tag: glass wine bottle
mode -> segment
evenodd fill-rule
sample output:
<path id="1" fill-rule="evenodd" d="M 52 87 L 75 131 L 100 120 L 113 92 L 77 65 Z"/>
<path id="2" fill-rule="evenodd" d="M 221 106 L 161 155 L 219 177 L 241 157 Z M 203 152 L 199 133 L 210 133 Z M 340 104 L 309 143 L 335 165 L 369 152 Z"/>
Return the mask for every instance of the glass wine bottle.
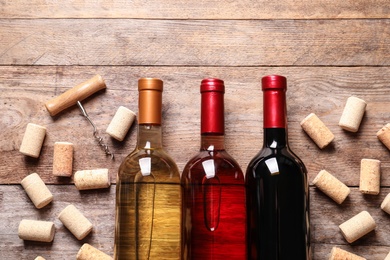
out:
<path id="1" fill-rule="evenodd" d="M 143 259 L 180 259 L 181 255 L 181 198 L 182 194 L 180 182 L 180 175 L 176 164 L 163 149 L 162 144 L 161 117 L 163 83 L 160 79 L 148 78 L 142 78 L 138 81 L 139 99 L 138 132 L 138 138 L 135 150 L 126 157 L 120 166 L 117 177 L 116 194 L 116 216 L 114 255 L 115 260 Z"/>
<path id="2" fill-rule="evenodd" d="M 311 259 L 309 223 L 309 194 L 307 176 L 307 171 L 303 163 L 289 148 L 287 134 L 286 97 L 287 81 L 285 77 L 276 75 L 262 77 L 264 125 L 264 140 L 263 148 L 249 163 L 246 174 L 247 194 L 246 199 L 247 203 L 248 227 L 248 259 L 255 260 L 306 260 Z"/>
<path id="3" fill-rule="evenodd" d="M 238 164 L 225 150 L 224 127 L 224 82 L 219 79 L 204 79 L 201 83 L 201 137 L 200 152 L 187 163 L 182 173 L 183 197 L 183 218 L 182 222 L 183 228 L 183 259 L 222 260 L 246 259 L 246 225 L 245 182 L 243 173 Z"/>

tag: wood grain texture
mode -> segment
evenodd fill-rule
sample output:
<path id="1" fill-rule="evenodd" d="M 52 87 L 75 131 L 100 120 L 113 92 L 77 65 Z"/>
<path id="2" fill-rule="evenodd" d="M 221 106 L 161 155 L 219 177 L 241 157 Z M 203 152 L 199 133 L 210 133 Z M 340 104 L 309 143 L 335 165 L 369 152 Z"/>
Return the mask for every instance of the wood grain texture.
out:
<path id="1" fill-rule="evenodd" d="M 322 67 L 318 68 L 254 68 L 250 67 L 230 68 L 183 67 L 77 67 L 4 66 L 0 68 L 0 119 L 0 150 L 0 163 L 5 166 L 0 169 L 0 183 L 19 183 L 23 177 L 32 172 L 38 172 L 47 183 L 64 183 L 64 179 L 59 179 L 51 175 L 54 142 L 61 141 L 72 142 L 75 146 L 74 171 L 97 168 L 109 168 L 112 180 L 115 181 L 116 171 L 124 157 L 134 148 L 136 139 L 136 127 L 132 126 L 124 142 L 119 142 L 111 138 L 104 132 L 119 106 L 123 105 L 136 112 L 138 99 L 137 84 L 138 77 L 147 76 L 162 78 L 165 82 L 163 95 L 164 145 L 182 170 L 185 164 L 197 151 L 199 144 L 200 97 L 199 90 L 200 80 L 206 77 L 218 77 L 224 79 L 226 85 L 225 104 L 227 148 L 245 171 L 249 161 L 259 150 L 262 144 L 262 94 L 260 88 L 261 76 L 274 73 L 285 75 L 288 79 L 288 105 L 289 137 L 292 149 L 302 158 L 308 168 L 310 181 L 314 178 L 321 169 L 326 169 L 348 185 L 359 186 L 360 160 L 365 158 L 377 159 L 382 161 L 382 186 L 390 186 L 390 167 L 389 150 L 376 138 L 376 132 L 389 121 L 390 108 L 388 104 L 390 97 L 387 93 L 388 83 L 382 76 L 390 73 L 390 68 L 359 67 L 347 68 Z M 77 106 L 71 107 L 55 117 L 50 116 L 43 105 L 46 101 L 97 73 L 106 80 L 107 89 L 97 93 L 85 101 L 84 106 L 103 137 L 115 153 L 115 160 L 111 161 L 98 146 L 92 135 L 92 128 L 81 114 Z M 298 123 L 313 111 L 335 134 L 335 139 L 331 145 L 323 150 L 319 149 L 303 131 Z M 367 109 L 358 133 L 350 133 L 341 129 L 338 124 L 347 99 L 351 94 L 364 99 L 368 104 Z M 18 151 L 26 126 L 30 122 L 47 126 L 47 134 L 39 159 L 28 158 Z"/>
<path id="2" fill-rule="evenodd" d="M 389 150 L 376 139 L 376 132 L 390 120 L 390 84 L 387 76 L 390 72 L 390 2 L 386 0 L 339 0 L 231 1 L 204 0 L 196 1 L 173 0 L 127 1 L 122 0 L 0 1 L 0 166 L 0 259 L 34 259 L 38 254 L 48 259 L 74 259 L 80 246 L 86 242 L 109 254 L 113 253 L 116 172 L 122 160 L 135 147 L 137 126 L 133 126 L 123 142 L 116 141 L 105 134 L 105 130 L 120 104 L 137 112 L 137 80 L 141 77 L 158 77 L 164 81 L 163 107 L 163 145 L 182 170 L 185 164 L 197 151 L 199 146 L 200 104 L 199 83 L 205 77 L 219 77 L 225 81 L 226 148 L 245 170 L 250 160 L 260 149 L 263 140 L 261 77 L 268 74 L 281 74 L 288 78 L 288 106 L 289 138 L 292 150 L 300 156 L 307 166 L 311 182 L 321 169 L 327 170 L 349 186 L 353 192 L 342 205 L 338 205 L 311 184 L 310 188 L 313 260 L 327 259 L 333 245 L 370 259 L 383 260 L 390 250 L 390 216 L 380 210 L 380 203 L 390 191 L 390 167 Z M 92 128 L 75 105 L 52 118 L 43 105 L 47 101 L 95 75 L 100 73 L 106 81 L 108 88 L 92 95 L 82 103 L 105 141 L 115 153 L 115 160 L 111 161 L 98 146 L 92 134 Z M 52 176 L 53 145 L 57 141 L 73 142 L 75 146 L 73 171 L 98 168 L 108 168 L 113 184 L 110 189 L 78 192 L 71 179 Z M 57 231 L 53 244 L 24 242 L 17 237 L 17 228 L 22 217 L 54 221 Z M 338 225 L 363 210 L 368 210 L 378 224 L 376 230 L 351 245 L 346 242 L 339 231 Z M 68 203 L 74 203 L 94 224 L 94 231 L 82 241 L 76 240 L 58 219 L 58 214 Z M 382 163 L 381 193 L 377 196 L 362 195 L 358 189 L 361 158 L 379 159 Z M 29 200 L 19 182 L 31 172 L 38 172 L 54 195 L 53 203 L 38 211 Z M 347 98 L 353 95 L 364 99 L 368 105 L 358 133 L 348 133 L 337 125 Z M 330 147 L 320 150 L 301 129 L 299 122 L 313 111 L 336 136 Z M 35 159 L 21 155 L 19 149 L 26 125 L 31 122 L 43 125 L 48 129 L 40 157 Z"/>
<path id="3" fill-rule="evenodd" d="M 386 19 L 358 20 L 153 20 L 133 19 L 129 20 L 115 19 L 58 19 L 18 20 L 0 19 L 0 27 L 3 35 L 8 35 L 0 40 L 0 65 L 111 65 L 164 66 L 388 66 L 390 62 L 389 52 L 390 40 L 390 21 Z"/>
<path id="4" fill-rule="evenodd" d="M 0 259 L 33 259 L 37 254 L 50 259 L 74 259 L 82 243 L 89 243 L 108 254 L 113 255 L 115 207 L 115 186 L 105 190 L 80 192 L 72 185 L 48 185 L 54 196 L 53 202 L 45 208 L 38 210 L 32 205 L 22 188 L 18 185 L 2 186 L 0 193 L 0 205 L 2 209 L 0 213 L 0 239 L 7 242 L 0 244 Z M 379 206 L 381 202 L 390 189 L 386 188 L 379 196 L 367 198 L 360 193 L 357 188 L 353 188 L 349 199 L 340 206 L 314 188 L 310 188 L 312 202 L 311 211 L 312 242 L 314 259 L 326 259 L 334 245 L 360 255 L 369 259 L 384 259 L 390 249 L 390 244 L 388 238 L 390 227 L 386 224 L 390 220 L 390 216 L 382 211 Z M 377 229 L 360 239 L 352 245 L 348 244 L 342 236 L 338 226 L 342 223 L 363 210 L 369 211 L 377 224 Z M 55 223 L 56 231 L 53 243 L 44 243 L 28 241 L 24 241 L 18 238 L 17 233 L 18 225 L 22 219 L 48 220 Z M 80 242 L 65 228 L 58 218 L 58 214 L 69 204 L 75 205 L 93 224 L 93 232 Z"/>
<path id="5" fill-rule="evenodd" d="M 61 2 L 53 1 L 34 0 L 30 1 L 17 1 L 8 2 L 4 1 L 0 6 L 0 13 L 6 18 L 128 18 L 171 19 L 290 19 L 355 18 L 390 18 L 390 6 L 388 1 L 384 0 L 357 0 L 353 1 L 325 0 L 317 1 L 303 0 L 299 1 L 291 0 L 280 1 L 272 0 L 269 1 L 265 0 L 253 1 L 249 0 L 237 1 L 202 0 L 198 1 L 178 0 L 124 1 L 66 0 Z"/>

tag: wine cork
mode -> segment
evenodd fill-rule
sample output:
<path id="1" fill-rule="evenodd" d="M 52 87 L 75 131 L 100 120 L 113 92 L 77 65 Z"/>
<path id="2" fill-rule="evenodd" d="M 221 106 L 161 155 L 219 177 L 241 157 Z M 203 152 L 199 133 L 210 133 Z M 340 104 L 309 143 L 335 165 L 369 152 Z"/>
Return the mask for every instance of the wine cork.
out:
<path id="1" fill-rule="evenodd" d="M 381 209 L 387 213 L 390 214 L 390 192 L 385 198 L 381 204 Z"/>
<path id="2" fill-rule="evenodd" d="M 32 173 L 24 178 L 21 182 L 21 184 L 24 189 L 31 200 L 35 206 L 35 207 L 39 209 L 44 207 L 50 203 L 53 199 L 53 195 L 52 194 L 43 181 L 37 173 Z"/>
<path id="3" fill-rule="evenodd" d="M 302 120 L 300 124 L 303 129 L 309 136 L 317 145 L 320 149 L 322 149 L 332 142 L 334 138 L 333 134 L 319 118 L 313 113 L 310 113 L 306 118 Z"/>
<path id="4" fill-rule="evenodd" d="M 365 194 L 378 195 L 380 191 L 380 176 L 381 178 L 380 167 L 381 163 L 379 160 L 371 159 L 362 159 L 361 162 L 360 179 L 360 183 L 359 190 L 363 193 Z"/>
<path id="5" fill-rule="evenodd" d="M 65 177 L 69 177 L 72 175 L 73 161 L 73 144 L 68 142 L 55 142 L 54 146 L 53 159 L 53 175 L 56 176 Z"/>
<path id="6" fill-rule="evenodd" d="M 389 252 L 384 260 L 390 260 L 390 252 Z"/>
<path id="7" fill-rule="evenodd" d="M 45 103 L 46 108 L 51 116 L 55 116 L 62 111 L 74 105 L 79 101 L 81 101 L 85 99 L 98 91 L 106 88 L 106 85 L 103 79 L 100 75 L 97 75 L 92 78 L 68 90 L 62 94 L 56 97 Z"/>
<path id="8" fill-rule="evenodd" d="M 363 211 L 353 217 L 340 225 L 339 224 L 340 231 L 341 229 L 342 234 L 347 241 L 347 242 L 352 243 L 367 234 L 372 231 L 376 228 L 376 224 L 374 220 L 371 216 L 367 211 Z"/>
<path id="9" fill-rule="evenodd" d="M 350 188 L 327 171 L 325 170 L 321 170 L 318 174 L 313 181 L 313 184 L 319 189 L 332 199 L 337 203 L 340 204 L 344 202 L 344 201 L 350 193 Z"/>
<path id="10" fill-rule="evenodd" d="M 42 242 L 52 242 L 54 238 L 55 232 L 55 227 L 53 222 L 44 221 L 30 220 L 23 219 L 20 223 L 18 229 L 18 235 L 20 239 L 27 240 Z"/>
<path id="11" fill-rule="evenodd" d="M 78 260 L 111 260 L 114 259 L 110 256 L 101 251 L 87 243 L 84 243 L 78 252 L 76 258 Z"/>
<path id="12" fill-rule="evenodd" d="M 106 130 L 106 134 L 107 133 L 111 136 L 119 141 L 123 141 L 127 133 L 134 121 L 136 116 L 136 114 L 132 111 L 123 106 L 120 106 L 114 116 Z"/>
<path id="13" fill-rule="evenodd" d="M 339 248 L 335 247 L 333 247 L 330 255 L 329 260 L 366 260 L 366 258 L 364 258 L 355 254 L 349 252 Z"/>
<path id="14" fill-rule="evenodd" d="M 34 260 L 47 260 L 41 256 L 37 256 Z"/>
<path id="15" fill-rule="evenodd" d="M 80 190 L 84 190 L 97 189 L 106 188 L 110 187 L 111 181 L 110 183 L 110 178 L 108 173 L 108 169 L 97 169 L 93 170 L 87 170 L 77 171 L 74 176 L 74 183 L 77 189 Z"/>
<path id="16" fill-rule="evenodd" d="M 348 98 L 341 117 L 339 122 L 339 126 L 345 130 L 352 132 L 357 132 L 361 123 L 367 104 L 365 101 L 359 98 L 352 96 Z"/>
<path id="17" fill-rule="evenodd" d="M 20 152 L 25 155 L 32 157 L 37 158 L 39 157 L 40 153 L 46 133 L 46 128 L 37 124 L 29 123 L 26 128 L 22 142 L 20 148 Z"/>
<path id="18" fill-rule="evenodd" d="M 378 139 L 390 150 L 390 123 L 388 123 L 380 129 L 376 134 Z"/>
<path id="19" fill-rule="evenodd" d="M 69 205 L 64 209 L 63 209 L 59 215 L 59 219 L 70 232 L 79 240 L 81 240 L 85 238 L 92 230 L 93 226 L 91 222 L 73 205 Z"/>

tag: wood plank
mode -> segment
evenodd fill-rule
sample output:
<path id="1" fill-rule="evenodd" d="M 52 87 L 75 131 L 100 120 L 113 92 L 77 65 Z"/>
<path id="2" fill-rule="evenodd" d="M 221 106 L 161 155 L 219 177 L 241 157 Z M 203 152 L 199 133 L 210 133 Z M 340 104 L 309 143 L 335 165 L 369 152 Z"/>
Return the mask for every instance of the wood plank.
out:
<path id="1" fill-rule="evenodd" d="M 349 1 L 329 0 L 313 1 L 305 0 L 299 1 L 291 0 L 279 1 L 273 0 L 269 1 L 265 0 L 256 1 L 256 2 L 250 0 L 236 1 L 200 0 L 202 1 L 166 0 L 134 1 L 105 1 L 83 0 L 67 0 L 59 2 L 55 1 L 34 0 L 30 1 L 20 1 L 4 2 L 0 7 L 0 12 L 3 18 L 130 18 L 173 19 L 301 19 L 348 18 L 390 18 L 390 10 L 389 2 L 385 0 L 363 0 Z"/>
<path id="2" fill-rule="evenodd" d="M 0 259 L 32 259 L 38 255 L 52 259 L 67 259 L 74 258 L 82 244 L 86 242 L 109 254 L 113 254 L 115 215 L 115 185 L 111 189 L 80 192 L 70 185 L 48 185 L 54 196 L 54 201 L 46 207 L 40 210 L 35 209 L 20 185 L 0 185 L 0 239 L 6 243 L 0 243 Z M 390 190 L 389 188 L 384 189 L 378 197 L 368 199 L 362 195 L 356 188 L 352 189 L 351 197 L 341 206 L 337 205 L 315 189 L 311 187 L 311 217 L 313 254 L 315 259 L 327 259 L 332 247 L 337 246 L 370 259 L 384 259 L 390 249 L 389 236 L 390 227 L 387 223 L 390 219 L 389 215 L 380 210 L 379 203 Z M 338 228 L 339 224 L 363 210 L 368 210 L 378 224 L 376 230 L 351 245 L 344 240 Z M 56 234 L 53 242 L 49 244 L 19 240 L 17 233 L 18 225 L 22 219 L 35 219 L 55 222 Z M 60 211 L 69 204 L 73 204 L 94 224 L 93 232 L 82 241 L 78 241 L 62 224 L 57 217 Z"/>
<path id="3" fill-rule="evenodd" d="M 95 168 L 109 168 L 113 183 L 120 163 L 129 152 L 134 148 L 136 140 L 136 127 L 132 128 L 124 142 L 115 141 L 104 132 L 118 107 L 123 104 L 137 113 L 137 80 L 141 77 L 157 77 L 164 80 L 165 86 L 163 99 L 164 145 L 182 171 L 186 162 L 197 152 L 199 144 L 199 86 L 201 79 L 208 77 L 218 77 L 225 80 L 226 88 L 225 100 L 226 130 L 226 145 L 229 152 L 239 163 L 244 171 L 251 158 L 258 152 L 262 145 L 262 94 L 260 88 L 261 77 L 268 74 L 279 74 L 287 76 L 289 87 L 287 94 L 288 102 L 289 136 L 291 147 L 304 161 L 309 171 L 309 180 L 313 179 L 321 169 L 326 169 L 348 185 L 359 186 L 360 159 L 371 158 L 382 160 L 382 186 L 386 187 L 390 186 L 390 163 L 389 152 L 376 137 L 376 132 L 389 121 L 390 107 L 389 108 L 388 81 L 382 76 L 390 73 L 390 67 L 311 67 L 307 68 L 293 67 L 158 67 L 96 66 L 89 67 L 57 66 L 0 66 L 0 158 L 0 184 L 19 183 L 23 177 L 32 172 L 38 172 L 47 183 L 67 183 L 66 179 L 58 179 L 51 175 L 53 146 L 55 141 L 67 141 L 75 143 L 74 171 Z M 83 103 L 104 139 L 115 153 L 115 161 L 111 161 L 97 145 L 92 135 L 92 128 L 82 116 L 76 105 L 55 117 L 51 118 L 43 105 L 46 101 L 93 76 L 100 73 L 107 82 L 107 90 L 96 94 Z M 366 100 L 368 106 L 359 133 L 353 134 L 342 130 L 338 125 L 347 97 L 354 95 Z M 335 142 L 329 147 L 321 151 L 301 129 L 299 122 L 311 112 L 316 113 L 335 135 Z M 45 125 L 48 131 L 39 159 L 31 159 L 18 152 L 26 125 L 30 122 Z"/>
<path id="4" fill-rule="evenodd" d="M 1 33 L 5 36 L 0 43 L 0 65 L 112 65 L 161 66 L 386 66 L 390 65 L 389 53 L 390 19 L 360 20 L 188 20 L 96 19 L 61 19 L 17 20 L 1 19 L 0 24 Z"/>

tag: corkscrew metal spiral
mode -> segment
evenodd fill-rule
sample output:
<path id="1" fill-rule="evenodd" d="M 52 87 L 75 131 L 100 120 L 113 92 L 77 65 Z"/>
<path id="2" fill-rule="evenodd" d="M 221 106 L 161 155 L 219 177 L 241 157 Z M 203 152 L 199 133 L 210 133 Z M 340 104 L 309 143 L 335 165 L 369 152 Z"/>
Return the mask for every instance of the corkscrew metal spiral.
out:
<path id="1" fill-rule="evenodd" d="M 106 154 L 111 156 L 111 159 L 114 159 L 114 155 L 109 149 L 108 145 L 104 143 L 103 139 L 102 137 L 98 135 L 98 132 L 96 127 L 88 115 L 85 109 L 82 105 L 80 101 L 77 101 L 77 105 L 78 105 L 83 115 L 89 122 L 93 127 L 93 134 L 94 138 L 98 141 L 98 145 L 102 147 L 102 148 Z"/>

